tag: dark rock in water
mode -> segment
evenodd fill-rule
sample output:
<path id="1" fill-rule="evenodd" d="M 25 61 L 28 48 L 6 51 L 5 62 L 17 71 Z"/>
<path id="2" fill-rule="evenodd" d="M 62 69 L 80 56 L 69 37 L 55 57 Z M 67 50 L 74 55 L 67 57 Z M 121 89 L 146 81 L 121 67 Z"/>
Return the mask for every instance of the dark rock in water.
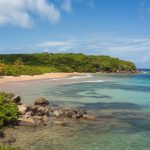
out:
<path id="1" fill-rule="evenodd" d="M 38 106 L 31 106 L 31 111 L 32 111 L 34 116 L 37 115 L 38 116 L 42 116 L 47 115 L 45 116 L 50 116 L 51 109 L 50 108 L 50 107 L 45 106 L 47 107 L 36 105 Z"/>
<path id="2" fill-rule="evenodd" d="M 23 115 L 27 112 L 30 111 L 30 107 L 27 105 L 23 104 L 21 105 L 17 105 L 18 109 L 20 114 Z"/>
<path id="3" fill-rule="evenodd" d="M 38 98 L 34 103 L 34 105 L 44 106 L 48 106 L 49 105 L 49 101 L 42 97 Z"/>
<path id="4" fill-rule="evenodd" d="M 96 121 L 96 116 L 92 115 L 84 114 L 83 117 L 84 118 L 88 120 Z"/>
<path id="5" fill-rule="evenodd" d="M 44 116 L 45 115 L 49 116 L 50 114 L 49 115 L 50 108 L 46 107 L 39 107 L 37 110 L 37 114 L 40 116 Z"/>
<path id="6" fill-rule="evenodd" d="M 19 104 L 21 101 L 21 97 L 17 95 L 15 96 L 10 100 L 13 102 L 17 104 Z"/>

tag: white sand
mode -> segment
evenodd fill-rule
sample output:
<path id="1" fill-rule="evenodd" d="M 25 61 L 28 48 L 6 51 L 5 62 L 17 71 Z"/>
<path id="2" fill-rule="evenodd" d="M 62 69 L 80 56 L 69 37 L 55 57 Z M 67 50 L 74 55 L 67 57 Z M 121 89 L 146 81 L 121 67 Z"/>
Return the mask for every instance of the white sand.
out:
<path id="1" fill-rule="evenodd" d="M 45 79 L 60 78 L 62 78 L 70 76 L 74 76 L 83 75 L 82 73 L 73 72 L 75 73 L 48 73 L 40 75 L 28 76 L 30 75 L 24 75 L 17 77 L 9 76 L 5 76 L 1 78 L 0 79 L 0 84 L 3 83 L 7 82 L 20 81 L 27 81 L 32 80 Z"/>

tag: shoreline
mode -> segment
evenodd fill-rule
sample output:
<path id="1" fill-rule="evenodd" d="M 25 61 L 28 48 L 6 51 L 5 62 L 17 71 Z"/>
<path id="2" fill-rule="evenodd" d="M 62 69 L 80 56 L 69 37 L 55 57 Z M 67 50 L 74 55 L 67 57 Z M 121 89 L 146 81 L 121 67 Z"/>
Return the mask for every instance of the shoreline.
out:
<path id="1" fill-rule="evenodd" d="M 74 72 L 72 73 L 47 73 L 40 75 L 36 75 L 32 76 L 28 75 L 23 75 L 15 77 L 13 76 L 1 76 L 0 79 L 0 84 L 3 84 L 7 82 L 11 82 L 22 81 L 30 81 L 34 80 L 49 79 L 56 79 L 68 77 L 73 76 L 82 76 L 85 74 L 83 73 Z"/>
<path id="2" fill-rule="evenodd" d="M 71 72 L 65 73 L 67 72 L 60 72 L 56 73 L 52 72 L 54 73 L 48 73 L 37 75 L 32 75 L 34 76 L 29 75 L 25 75 L 17 76 L 18 77 L 14 76 L 0 76 L 0 84 L 3 84 L 9 82 L 25 81 L 43 80 L 41 79 L 62 79 L 67 77 L 76 76 L 83 76 L 87 74 L 92 74 L 90 73 L 85 73 L 73 72 L 69 73 Z M 109 75 L 114 74 L 118 75 L 119 74 L 137 74 L 142 72 L 140 71 L 136 71 L 134 72 L 97 72 L 94 74 L 102 74 L 106 75 L 105 74 Z"/>

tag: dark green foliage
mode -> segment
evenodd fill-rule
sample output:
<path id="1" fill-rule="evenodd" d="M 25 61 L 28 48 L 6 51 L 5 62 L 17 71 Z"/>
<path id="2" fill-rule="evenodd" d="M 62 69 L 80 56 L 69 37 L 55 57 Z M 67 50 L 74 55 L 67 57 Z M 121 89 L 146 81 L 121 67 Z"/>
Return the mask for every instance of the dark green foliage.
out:
<path id="1" fill-rule="evenodd" d="M 7 93 L 0 92 L 0 133 L 2 133 L 3 127 L 10 124 L 16 120 L 17 119 L 18 111 L 16 104 L 10 101 L 9 98 L 10 95 L 5 94 Z"/>
<path id="2" fill-rule="evenodd" d="M 95 56 L 91 55 L 75 54 L 70 53 L 62 54 L 37 53 L 35 54 L 20 54 L 4 55 L 0 55 L 0 75 L 13 75 L 30 74 L 28 75 L 41 74 L 47 72 L 98 72 L 100 71 L 103 72 L 111 72 L 128 71 L 132 71 L 136 70 L 136 66 L 131 62 L 120 60 L 120 59 L 107 56 Z M 2 66 L 4 65 L 5 67 Z"/>

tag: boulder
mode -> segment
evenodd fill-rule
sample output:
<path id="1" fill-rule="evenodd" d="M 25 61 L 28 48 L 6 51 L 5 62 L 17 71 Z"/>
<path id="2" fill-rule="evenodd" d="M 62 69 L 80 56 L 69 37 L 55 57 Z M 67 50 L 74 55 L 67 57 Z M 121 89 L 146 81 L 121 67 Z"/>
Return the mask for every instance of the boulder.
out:
<path id="1" fill-rule="evenodd" d="M 50 115 L 49 111 L 51 110 L 47 107 L 39 107 L 37 110 L 37 114 L 40 116 L 44 116 L 45 115 L 49 116 Z"/>
<path id="2" fill-rule="evenodd" d="M 65 111 L 64 114 L 64 116 L 68 118 L 72 118 L 72 117 L 74 114 L 74 112 L 70 111 Z"/>
<path id="3" fill-rule="evenodd" d="M 84 114 L 83 117 L 84 118 L 88 120 L 96 121 L 96 116 L 92 115 Z"/>
<path id="4" fill-rule="evenodd" d="M 48 106 L 49 105 L 49 101 L 42 97 L 38 98 L 34 103 L 34 105 L 44 106 Z"/>
<path id="5" fill-rule="evenodd" d="M 38 109 L 40 106 L 31 106 L 31 110 L 35 115 L 37 113 Z"/>
<path id="6" fill-rule="evenodd" d="M 17 105 L 18 109 L 20 114 L 24 115 L 26 112 L 30 111 L 30 107 L 27 105 L 23 104 L 21 105 Z"/>
<path id="7" fill-rule="evenodd" d="M 49 116 L 48 118 L 45 114 L 42 118 L 42 119 L 44 122 L 48 122 L 49 120 Z"/>
<path id="8" fill-rule="evenodd" d="M 18 118 L 19 124 L 19 125 L 23 126 L 27 126 L 36 125 L 36 123 L 34 119 L 32 118 Z"/>
<path id="9" fill-rule="evenodd" d="M 53 121 L 53 124 L 58 125 L 62 125 L 63 126 L 67 125 L 67 123 L 63 121 Z"/>
<path id="10" fill-rule="evenodd" d="M 75 119 L 79 119 L 83 117 L 82 115 L 78 114 L 73 114 L 72 118 Z"/>
<path id="11" fill-rule="evenodd" d="M 21 97 L 17 95 L 15 96 L 10 100 L 17 104 L 19 104 L 21 101 Z"/>
<path id="12" fill-rule="evenodd" d="M 27 118 L 31 118 L 29 117 L 33 116 L 33 112 L 31 111 L 29 111 L 25 113 L 24 117 Z"/>
<path id="13" fill-rule="evenodd" d="M 61 110 L 56 110 L 53 112 L 54 116 L 59 117 L 63 116 L 64 114 L 64 112 L 60 109 Z"/>

